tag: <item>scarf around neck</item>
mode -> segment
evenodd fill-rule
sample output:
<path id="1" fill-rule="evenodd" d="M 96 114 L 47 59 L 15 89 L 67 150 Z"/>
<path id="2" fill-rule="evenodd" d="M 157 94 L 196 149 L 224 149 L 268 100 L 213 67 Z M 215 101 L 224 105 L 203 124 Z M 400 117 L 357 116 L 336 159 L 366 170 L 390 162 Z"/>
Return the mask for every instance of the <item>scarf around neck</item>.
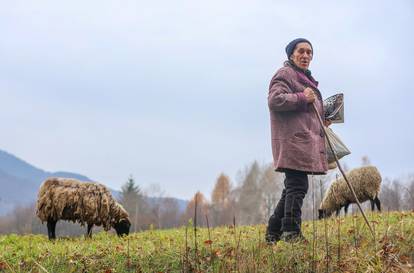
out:
<path id="1" fill-rule="evenodd" d="M 310 70 L 309 69 L 305 70 L 302 69 L 297 66 L 293 61 L 289 60 L 287 61 L 285 61 L 284 65 L 292 68 L 299 73 L 300 77 L 301 76 L 312 83 L 313 86 L 317 88 L 318 84 L 318 81 L 315 80 L 312 75 Z"/>

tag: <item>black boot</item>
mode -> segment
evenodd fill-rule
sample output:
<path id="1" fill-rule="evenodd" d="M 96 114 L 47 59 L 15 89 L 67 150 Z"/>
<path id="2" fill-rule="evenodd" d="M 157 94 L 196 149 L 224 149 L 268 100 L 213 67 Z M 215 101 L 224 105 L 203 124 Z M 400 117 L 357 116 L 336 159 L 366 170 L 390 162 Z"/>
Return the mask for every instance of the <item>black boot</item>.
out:
<path id="1" fill-rule="evenodd" d="M 280 237 L 280 240 L 290 243 L 300 242 L 304 242 L 308 241 L 306 239 L 301 232 L 302 231 L 284 231 Z"/>
<path id="2" fill-rule="evenodd" d="M 281 235 L 279 234 L 275 234 L 266 232 L 265 239 L 267 244 L 270 245 L 276 244 L 279 240 L 280 242 Z"/>
<path id="3" fill-rule="evenodd" d="M 280 237 L 282 233 L 281 230 L 281 222 L 280 218 L 275 215 L 277 214 L 273 214 L 269 219 L 268 224 L 266 231 L 265 238 L 266 241 L 269 245 L 274 244 L 280 240 Z M 275 213 L 277 213 L 278 212 L 276 208 Z"/>

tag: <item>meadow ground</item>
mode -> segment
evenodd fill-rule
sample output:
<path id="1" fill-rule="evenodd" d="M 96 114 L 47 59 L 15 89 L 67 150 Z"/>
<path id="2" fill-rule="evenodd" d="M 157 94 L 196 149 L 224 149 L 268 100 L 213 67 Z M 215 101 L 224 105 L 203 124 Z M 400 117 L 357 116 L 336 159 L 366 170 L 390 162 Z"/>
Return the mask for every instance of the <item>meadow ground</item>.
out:
<path id="1" fill-rule="evenodd" d="M 151 230 L 132 234 L 122 239 L 111 233 L 102 232 L 93 235 L 93 239 L 75 238 L 62 238 L 52 242 L 42 235 L 0 235 L 0 272 L 102 272 L 106 273 L 119 272 L 271 272 L 414 272 L 414 212 L 378 213 L 367 214 L 374 230 L 374 239 L 360 215 L 328 219 L 324 221 L 308 221 L 303 223 L 303 232 L 308 241 L 301 243 L 290 243 L 280 242 L 270 247 L 264 241 L 265 225 L 207 228 L 199 228 L 195 230 L 190 222 L 187 227 L 167 230 Z"/>

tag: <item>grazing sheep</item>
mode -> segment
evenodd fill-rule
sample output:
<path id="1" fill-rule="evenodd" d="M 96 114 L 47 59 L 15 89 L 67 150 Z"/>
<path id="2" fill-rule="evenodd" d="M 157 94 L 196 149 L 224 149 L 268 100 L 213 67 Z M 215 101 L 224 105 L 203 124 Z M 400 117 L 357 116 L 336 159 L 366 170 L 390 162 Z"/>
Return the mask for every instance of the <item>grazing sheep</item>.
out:
<path id="1" fill-rule="evenodd" d="M 378 210 L 381 211 L 381 205 L 378 196 L 381 184 L 381 175 L 375 166 L 367 166 L 355 169 L 346 174 L 349 181 L 353 187 L 358 199 L 361 203 L 370 200 L 372 212 L 374 209 L 374 204 L 376 205 Z M 335 210 L 338 217 L 341 208 L 345 206 L 345 214 L 347 214 L 348 206 L 352 203 L 357 203 L 346 182 L 343 177 L 333 182 L 326 192 L 319 209 L 319 219 L 330 216 Z"/>
<path id="2" fill-rule="evenodd" d="M 47 222 L 48 234 L 49 239 L 56 239 L 55 231 L 57 220 L 66 220 L 80 223 L 83 227 L 87 222 L 87 237 L 91 237 L 93 225 L 102 226 L 107 232 L 112 226 L 119 236 L 128 235 L 131 224 L 126 211 L 121 205 L 116 202 L 106 187 L 100 184 L 90 183 L 85 183 L 74 179 L 62 178 L 49 178 L 44 181 L 39 190 L 36 208 L 36 213 L 42 222 Z"/>

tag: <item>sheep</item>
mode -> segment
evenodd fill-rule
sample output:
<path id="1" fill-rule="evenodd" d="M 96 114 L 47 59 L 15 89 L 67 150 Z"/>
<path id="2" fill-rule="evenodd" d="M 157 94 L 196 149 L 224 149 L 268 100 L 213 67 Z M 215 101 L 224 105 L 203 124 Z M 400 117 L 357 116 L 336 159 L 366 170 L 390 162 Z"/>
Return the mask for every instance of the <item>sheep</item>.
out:
<path id="1" fill-rule="evenodd" d="M 370 200 L 372 212 L 374 209 L 375 204 L 379 212 L 381 210 L 381 203 L 378 197 L 382 179 L 380 174 L 376 167 L 372 166 L 365 166 L 363 167 L 351 170 L 346 176 L 353 187 L 358 199 L 361 203 Z M 356 200 L 343 177 L 342 177 L 332 183 L 326 192 L 319 209 L 319 219 L 330 216 L 335 210 L 338 217 L 341 208 L 345 206 L 345 215 L 347 214 L 348 208 L 351 203 L 356 203 Z"/>
<path id="2" fill-rule="evenodd" d="M 42 184 L 39 190 L 36 208 L 36 214 L 42 222 L 47 222 L 48 236 L 50 240 L 56 239 L 55 229 L 58 220 L 64 220 L 78 222 L 83 226 L 87 223 L 87 230 L 86 237 L 92 238 L 92 229 L 93 225 L 102 226 L 107 232 L 112 226 L 116 231 L 118 236 L 128 235 L 131 223 L 127 211 L 118 203 L 114 199 L 106 187 L 101 184 L 81 182 L 75 179 L 63 178 L 48 178 Z"/>

